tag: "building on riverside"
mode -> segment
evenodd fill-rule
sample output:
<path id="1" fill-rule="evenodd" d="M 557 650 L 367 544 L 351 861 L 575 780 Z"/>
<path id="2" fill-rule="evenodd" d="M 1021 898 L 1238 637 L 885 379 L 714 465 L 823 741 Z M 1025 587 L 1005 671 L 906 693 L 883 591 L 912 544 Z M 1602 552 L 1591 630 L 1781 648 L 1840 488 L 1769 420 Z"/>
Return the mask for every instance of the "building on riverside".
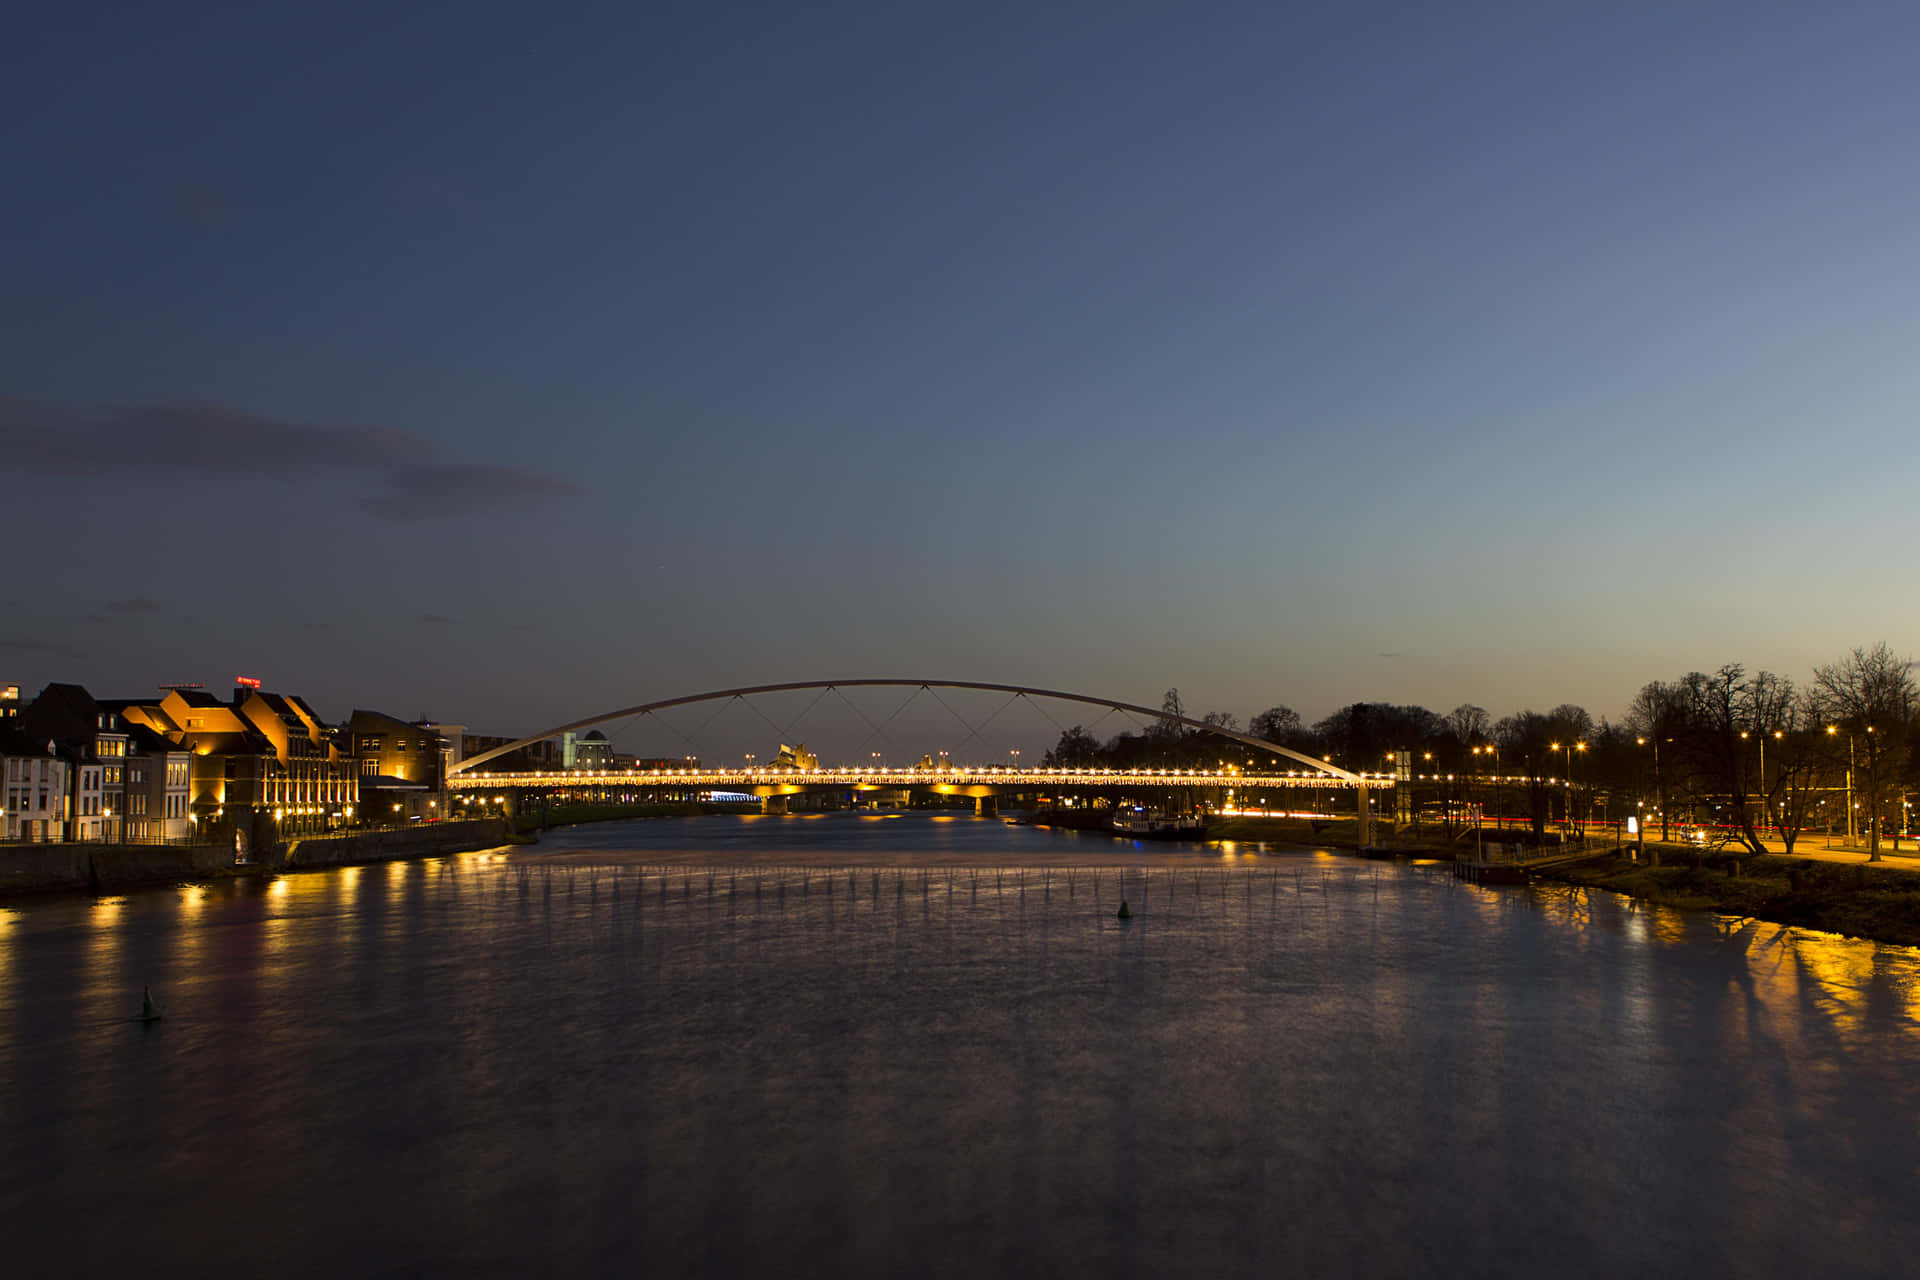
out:
<path id="1" fill-rule="evenodd" d="M 50 682 L 23 710 L 16 723 L 31 739 L 53 741 L 57 754 L 67 762 L 67 792 L 63 818 L 63 838 L 70 841 L 113 841 L 121 839 L 125 814 L 124 775 L 129 733 L 118 715 L 97 703 L 82 685 Z"/>
<path id="2" fill-rule="evenodd" d="M 352 822 L 358 802 L 358 769 L 350 754 L 342 750 L 335 734 L 300 697 L 263 691 L 257 681 L 244 680 L 237 685 L 229 702 L 200 688 L 170 687 L 158 701 L 111 703 L 128 723 L 143 726 L 190 753 L 190 818 L 205 832 L 218 825 L 251 829 L 252 838 L 323 831 Z"/>
<path id="3" fill-rule="evenodd" d="M 552 738 L 530 744 L 488 761 L 481 767 L 481 772 L 556 772 L 561 770 L 561 754 L 558 742 Z M 462 735 L 462 744 L 459 758 L 463 760 L 516 741 L 513 737 L 467 733 Z"/>
<path id="4" fill-rule="evenodd" d="M 362 810 L 368 823 L 431 821 L 448 816 L 447 771 L 459 758 L 462 725 L 441 725 L 425 719 L 411 723 L 379 712 L 355 709 L 345 727 L 345 738 L 356 762 Z"/>
<path id="5" fill-rule="evenodd" d="M 0 723 L 0 785 L 4 786 L 5 813 L 0 816 L 0 837 L 8 841 L 57 842 L 64 838 L 69 798 L 69 762 L 60 756 L 52 739 L 34 739 L 18 728 L 16 719 Z"/>
<path id="6" fill-rule="evenodd" d="M 150 728 L 128 723 L 123 789 L 117 812 L 123 815 L 120 837 L 131 843 L 154 843 L 188 840 L 193 833 L 194 821 L 191 811 L 191 753 Z"/>
<path id="7" fill-rule="evenodd" d="M 613 768 L 615 755 L 612 744 L 603 733 L 596 729 L 575 741 L 572 768 L 584 771 L 607 771 Z"/>

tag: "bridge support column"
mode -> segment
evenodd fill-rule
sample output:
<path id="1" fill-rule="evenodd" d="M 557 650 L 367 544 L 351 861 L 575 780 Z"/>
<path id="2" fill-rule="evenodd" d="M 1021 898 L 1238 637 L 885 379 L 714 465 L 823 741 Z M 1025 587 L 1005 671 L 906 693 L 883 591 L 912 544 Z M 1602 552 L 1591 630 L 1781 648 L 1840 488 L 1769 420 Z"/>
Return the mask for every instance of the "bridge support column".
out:
<path id="1" fill-rule="evenodd" d="M 1372 829 L 1369 792 L 1365 782 L 1356 784 L 1357 810 L 1357 844 L 1360 849 L 1365 849 L 1372 844 Z"/>
<path id="2" fill-rule="evenodd" d="M 996 796 L 980 796 L 975 798 L 975 815 L 981 817 L 996 817 L 998 812 Z"/>
<path id="3" fill-rule="evenodd" d="M 771 795 L 762 797 L 761 808 L 762 815 L 784 815 L 789 812 L 788 797 L 784 795 Z"/>

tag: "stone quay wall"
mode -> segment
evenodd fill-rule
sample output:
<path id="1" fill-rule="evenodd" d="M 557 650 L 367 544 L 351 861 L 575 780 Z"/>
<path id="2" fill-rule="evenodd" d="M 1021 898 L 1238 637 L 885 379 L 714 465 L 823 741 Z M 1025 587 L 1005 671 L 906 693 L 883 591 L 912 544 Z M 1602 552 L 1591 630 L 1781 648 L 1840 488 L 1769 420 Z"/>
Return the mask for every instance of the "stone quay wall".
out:
<path id="1" fill-rule="evenodd" d="M 162 845 L 67 843 L 0 845 L 0 897 L 56 891 L 116 892 L 127 889 L 212 879 L 443 855 L 489 848 L 508 843 L 505 820 L 496 818 L 296 838 L 276 843 L 248 863 L 235 864 L 232 844 Z"/>

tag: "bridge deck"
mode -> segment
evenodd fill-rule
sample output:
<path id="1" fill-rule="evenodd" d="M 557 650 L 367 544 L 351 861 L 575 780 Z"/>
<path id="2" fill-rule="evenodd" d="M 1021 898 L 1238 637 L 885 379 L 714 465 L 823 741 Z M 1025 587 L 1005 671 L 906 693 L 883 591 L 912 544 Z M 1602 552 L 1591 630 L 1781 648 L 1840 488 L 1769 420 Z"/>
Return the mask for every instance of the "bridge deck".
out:
<path id="1" fill-rule="evenodd" d="M 1392 787 L 1391 776 L 1344 778 L 1304 771 L 1273 772 L 1016 768 L 877 769 L 852 767 L 805 770 L 767 768 L 456 773 L 447 780 L 453 790 L 484 790 L 504 787 L 659 786 L 734 789 L 775 786 L 821 787 L 920 788 L 991 786 L 1017 788 L 1053 787 L 1106 788 L 1183 786 L 1239 789 Z"/>

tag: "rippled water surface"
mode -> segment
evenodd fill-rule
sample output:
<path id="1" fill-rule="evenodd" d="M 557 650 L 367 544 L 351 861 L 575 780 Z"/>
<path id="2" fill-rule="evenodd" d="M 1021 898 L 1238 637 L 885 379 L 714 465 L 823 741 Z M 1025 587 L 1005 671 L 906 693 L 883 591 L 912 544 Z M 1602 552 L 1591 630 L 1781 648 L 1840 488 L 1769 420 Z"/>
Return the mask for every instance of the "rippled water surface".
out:
<path id="1" fill-rule="evenodd" d="M 313 1275 L 580 1272 L 820 1275 L 1902 1275 L 1920 1258 L 1916 952 L 1708 916 L 1684 916 L 1561 889 L 1478 890 L 1431 868 L 1246 848 L 1155 851 L 984 820 L 839 816 L 618 823 L 554 835 L 535 848 L 92 900 L 65 898 L 0 908 L 0 1212 L 14 1274 L 103 1273 L 156 1266 L 186 1273 Z M 130 1023 L 150 983 L 166 1020 Z"/>

